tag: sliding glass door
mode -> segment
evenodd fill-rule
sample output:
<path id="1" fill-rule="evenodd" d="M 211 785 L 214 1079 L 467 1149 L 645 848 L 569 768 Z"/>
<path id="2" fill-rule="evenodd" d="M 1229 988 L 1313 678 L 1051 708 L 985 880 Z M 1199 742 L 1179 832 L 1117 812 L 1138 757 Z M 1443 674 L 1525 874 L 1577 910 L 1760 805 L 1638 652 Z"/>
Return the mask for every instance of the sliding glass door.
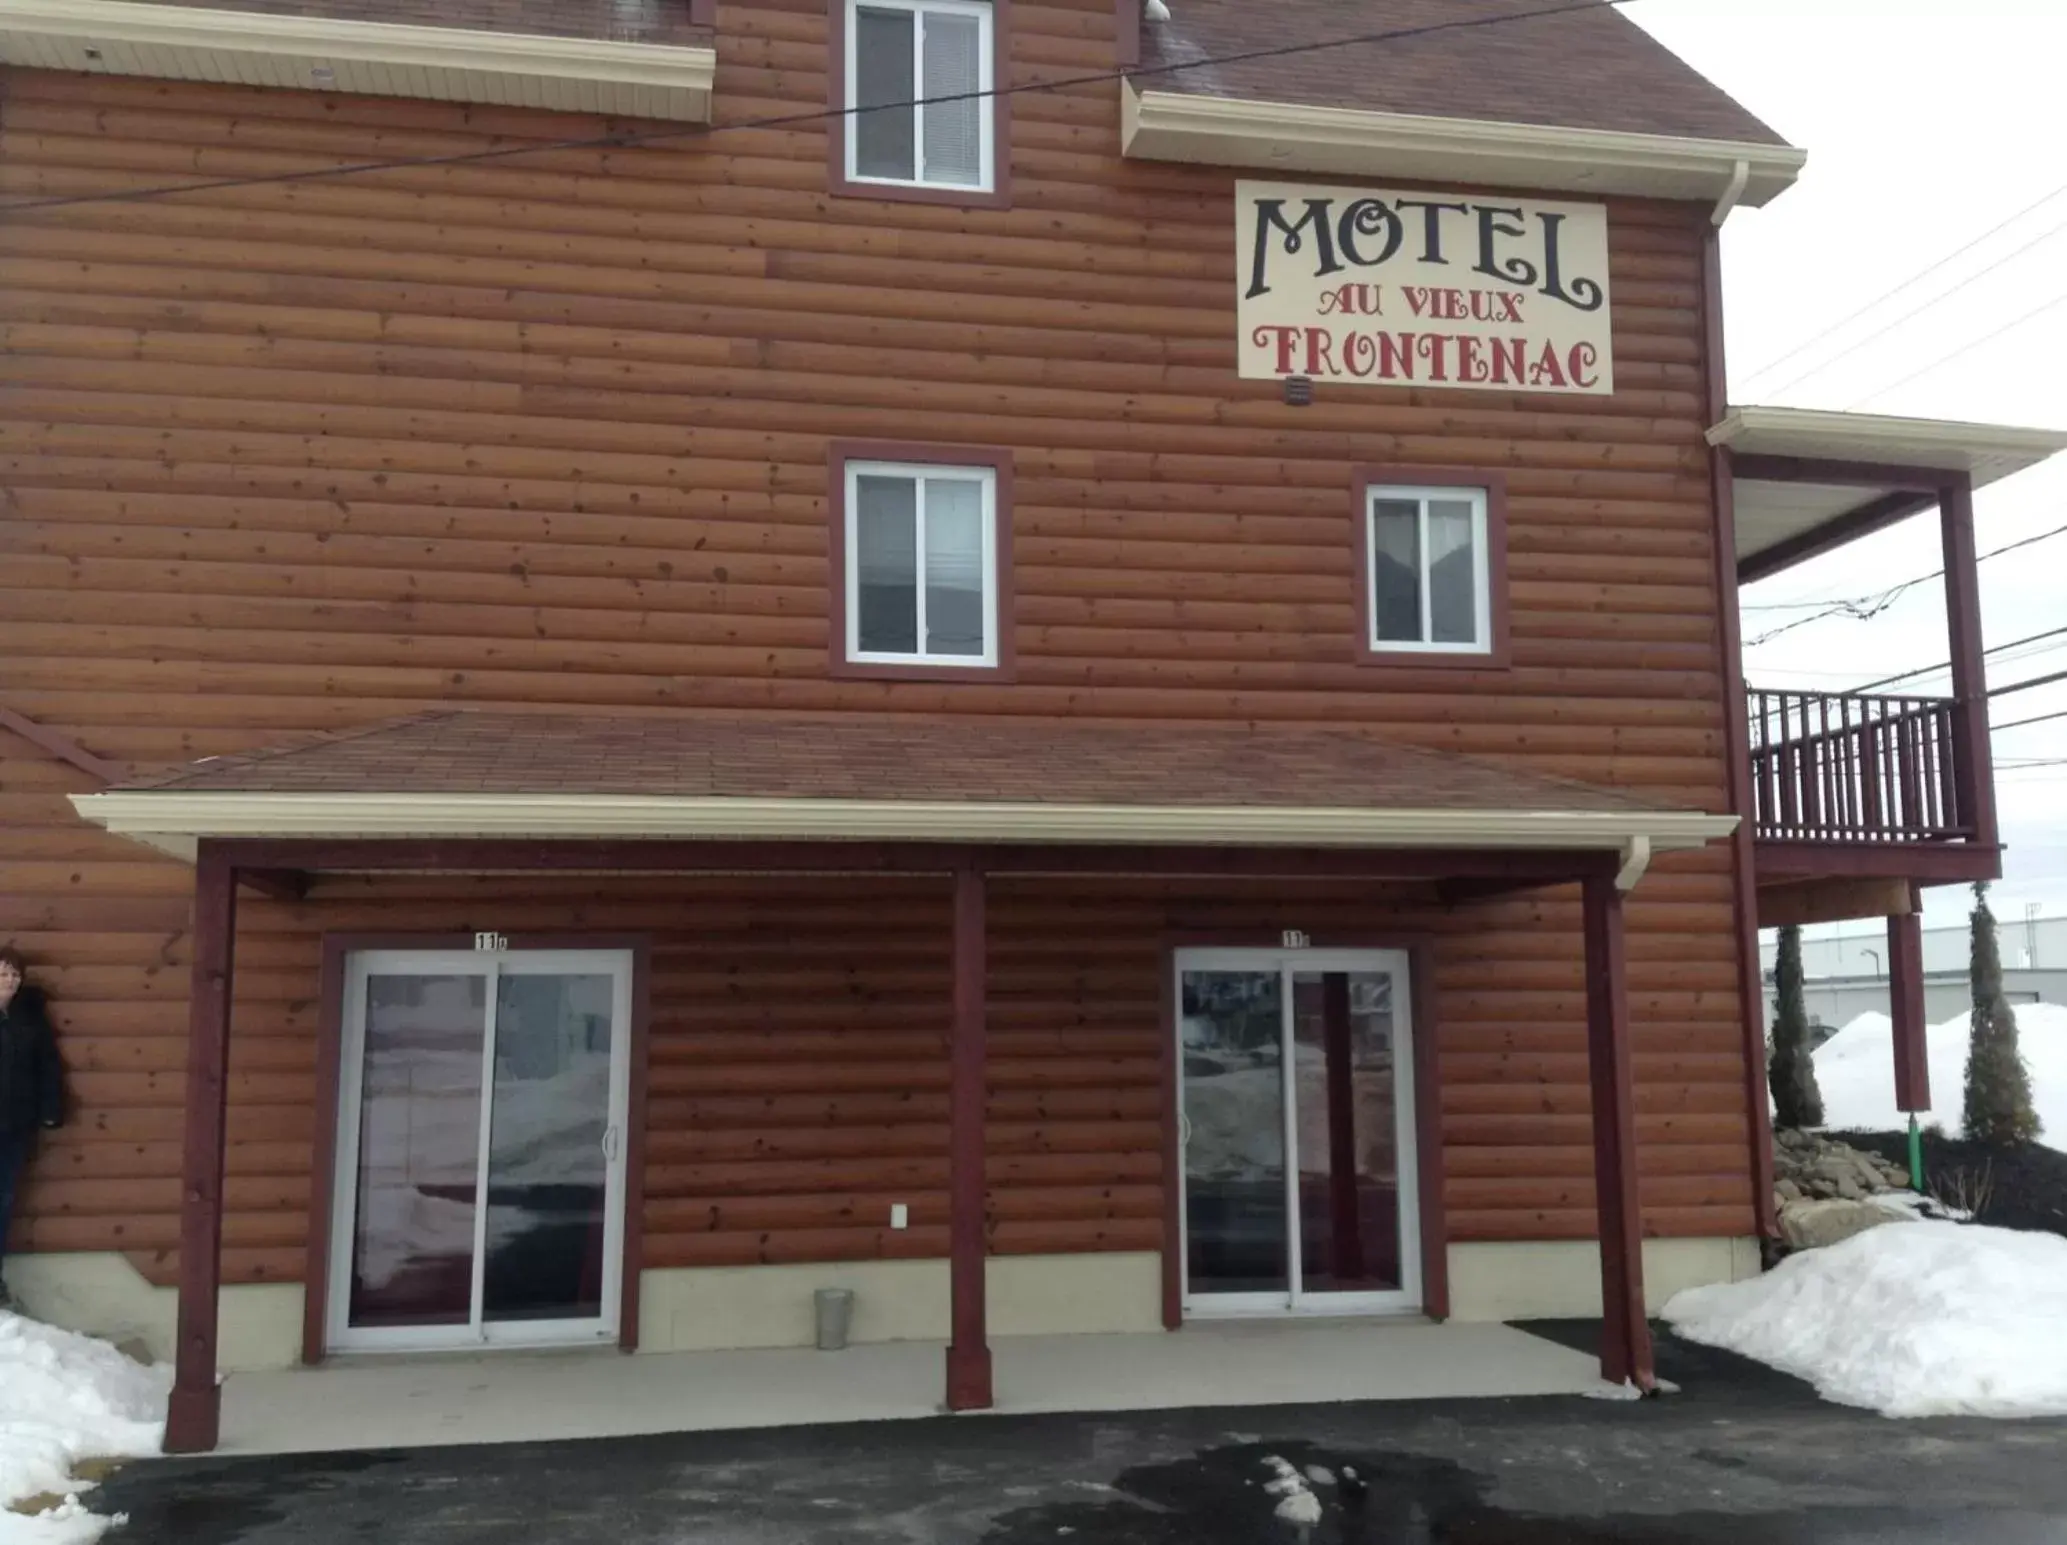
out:
<path id="1" fill-rule="evenodd" d="M 1400 951 L 1184 950 L 1177 957 L 1179 1091 L 1186 1309 L 1189 1314 L 1412 1311 L 1421 1305 L 1407 960 Z"/>
<path id="2" fill-rule="evenodd" d="M 622 1259 L 631 952 L 482 952 L 379 951 L 350 957 L 343 1008 L 338 1142 L 328 1305 L 328 1342 L 334 1350 L 418 1349 L 609 1342 L 617 1338 Z"/>

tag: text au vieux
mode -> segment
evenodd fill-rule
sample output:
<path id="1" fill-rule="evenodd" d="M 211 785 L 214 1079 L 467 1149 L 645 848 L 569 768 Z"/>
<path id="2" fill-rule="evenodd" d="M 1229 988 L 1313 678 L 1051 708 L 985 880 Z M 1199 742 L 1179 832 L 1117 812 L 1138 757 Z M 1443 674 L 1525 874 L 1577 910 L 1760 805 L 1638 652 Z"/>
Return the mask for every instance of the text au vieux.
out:
<path id="1" fill-rule="evenodd" d="M 1308 198 L 1297 217 L 1288 217 L 1283 199 L 1256 199 L 1255 240 L 1245 301 L 1271 293 L 1273 258 L 1311 257 L 1311 283 L 1389 263 L 1412 241 L 1422 265 L 1462 266 L 1497 283 L 1497 288 L 1475 285 L 1391 284 L 1352 280 L 1318 290 L 1315 324 L 1259 324 L 1251 329 L 1252 346 L 1270 351 L 1276 375 L 1584 390 L 1599 385 L 1600 350 L 1592 342 L 1554 343 L 1528 331 L 1537 307 L 1568 307 L 1575 313 L 1597 313 L 1606 301 L 1602 283 L 1568 272 L 1563 247 L 1565 214 L 1507 206 L 1417 199 L 1366 197 L 1338 209 L 1336 198 Z M 1467 320 L 1486 329 L 1465 331 L 1442 326 Z"/>

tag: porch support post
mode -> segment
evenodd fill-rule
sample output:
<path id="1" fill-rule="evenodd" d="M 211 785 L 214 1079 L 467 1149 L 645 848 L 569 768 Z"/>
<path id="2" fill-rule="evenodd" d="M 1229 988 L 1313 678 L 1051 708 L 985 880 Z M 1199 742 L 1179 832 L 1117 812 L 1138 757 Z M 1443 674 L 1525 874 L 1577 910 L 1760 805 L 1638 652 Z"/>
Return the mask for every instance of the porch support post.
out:
<path id="1" fill-rule="evenodd" d="M 1919 1112 L 1931 1109 L 1931 1093 L 1925 1025 L 1925 1007 L 1920 914 L 1915 909 L 1887 918 L 1891 1016 L 1893 1024 L 1894 1073 L 1897 1108 L 1905 1112 Z"/>
<path id="2" fill-rule="evenodd" d="M 951 1036 L 950 1135 L 950 1245 L 951 1339 L 946 1358 L 946 1405 L 952 1411 L 983 1409 L 993 1405 L 992 1367 L 986 1327 L 986 1152 L 985 1131 L 986 1077 L 985 1018 L 987 953 L 984 875 L 973 859 L 965 859 L 955 869 L 953 896 L 953 1012 Z"/>
<path id="3" fill-rule="evenodd" d="M 188 1036 L 175 1382 L 170 1398 L 164 1448 L 169 1453 L 207 1452 L 217 1447 L 220 1425 L 217 1355 L 227 1083 L 227 1048 L 231 1007 L 237 873 L 219 845 L 204 838 L 198 848 L 192 918 L 193 955 Z"/>
<path id="4" fill-rule="evenodd" d="M 1592 1111 L 1604 1322 L 1601 1349 L 1602 1377 L 1614 1384 L 1632 1382 L 1647 1392 L 1654 1387 L 1652 1348 L 1645 1312 L 1640 1210 L 1635 1155 L 1632 1064 L 1626 986 L 1623 898 L 1611 875 L 1594 875 L 1584 881 L 1584 921 Z"/>
<path id="5" fill-rule="evenodd" d="M 1943 487 L 1940 504 L 1942 551 L 1953 692 L 1956 700 L 1954 780 L 1961 816 L 1976 842 L 1993 845 L 1998 837 L 1978 583 L 1971 479 L 1963 476 Z"/>

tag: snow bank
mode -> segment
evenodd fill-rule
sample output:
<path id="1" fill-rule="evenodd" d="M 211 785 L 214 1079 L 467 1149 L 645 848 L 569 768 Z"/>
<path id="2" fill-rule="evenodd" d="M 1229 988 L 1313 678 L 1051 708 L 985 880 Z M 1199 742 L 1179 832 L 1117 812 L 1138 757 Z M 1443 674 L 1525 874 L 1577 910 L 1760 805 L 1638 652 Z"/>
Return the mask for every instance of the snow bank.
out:
<path id="1" fill-rule="evenodd" d="M 1852 1021 L 1814 1053 L 1817 1081 L 1823 1097 L 1827 1128 L 1884 1131 L 1907 1127 L 1907 1116 L 1894 1106 L 1892 1022 L 1885 1014 L 1867 1013 Z M 2067 1151 L 2067 1007 L 2048 1004 L 2016 1005 L 2020 1049 L 2031 1075 L 2035 1106 L 2045 1129 L 2040 1141 Z M 1928 1028 L 1928 1055 L 1934 1110 L 1919 1119 L 1941 1124 L 1949 1136 L 1961 1136 L 1964 1075 L 1970 1031 L 1970 1016 L 1964 1015 Z"/>
<path id="2" fill-rule="evenodd" d="M 1791 1256 L 1762 1278 L 1685 1290 L 1666 1303 L 1662 1316 L 1683 1338 L 1739 1353 L 1810 1381 L 1824 1398 L 1897 1416 L 1958 1415 L 2013 1417 L 2067 1414 L 2067 1237 L 1942 1222 L 1885 1225 L 1826 1248 Z"/>
<path id="3" fill-rule="evenodd" d="M 115 1520 L 97 1517 L 74 1503 L 35 1517 L 8 1512 L 8 1504 L 45 1493 L 68 1496 L 85 1488 L 71 1478 L 71 1464 L 77 1459 L 152 1456 L 160 1451 L 170 1377 L 167 1371 L 143 1368 L 106 1344 L 0 1311 L 0 1545 L 80 1545 L 97 1539 Z"/>

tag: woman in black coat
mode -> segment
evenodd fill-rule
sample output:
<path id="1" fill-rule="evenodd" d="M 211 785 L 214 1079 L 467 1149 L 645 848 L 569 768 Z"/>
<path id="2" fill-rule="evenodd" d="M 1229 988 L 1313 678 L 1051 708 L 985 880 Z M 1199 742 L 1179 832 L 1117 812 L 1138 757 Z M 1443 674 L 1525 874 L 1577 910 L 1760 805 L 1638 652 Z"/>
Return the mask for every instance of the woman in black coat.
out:
<path id="1" fill-rule="evenodd" d="M 4 1261 L 6 1237 L 18 1185 L 38 1130 L 59 1127 L 63 1117 L 63 1070 L 41 992 L 25 984 L 24 960 L 17 950 L 0 947 L 0 1261 Z M 4 1282 L 0 1280 L 0 1308 L 10 1301 Z"/>

